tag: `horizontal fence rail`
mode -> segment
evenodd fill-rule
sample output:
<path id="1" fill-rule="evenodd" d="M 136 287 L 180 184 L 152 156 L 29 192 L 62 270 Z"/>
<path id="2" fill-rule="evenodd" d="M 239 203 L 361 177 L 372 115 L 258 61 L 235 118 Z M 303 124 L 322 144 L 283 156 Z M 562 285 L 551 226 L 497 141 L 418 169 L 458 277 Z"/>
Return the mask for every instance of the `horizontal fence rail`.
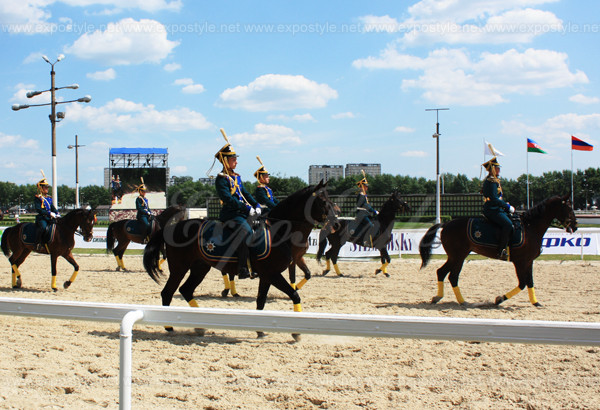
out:
<path id="1" fill-rule="evenodd" d="M 585 345 L 600 346 L 600 324 L 583 322 L 535 321 L 467 318 L 367 315 L 269 311 L 205 308 L 152 306 L 146 305 L 116 304 L 12 298 L 0 298 L 0 314 L 71 320 L 112 322 L 121 322 L 120 339 L 120 368 L 119 405 L 121 409 L 129 409 L 131 405 L 131 368 L 132 328 L 135 323 L 148 325 L 213 328 L 222 329 L 350 336 L 494 342 L 565 345 Z"/>

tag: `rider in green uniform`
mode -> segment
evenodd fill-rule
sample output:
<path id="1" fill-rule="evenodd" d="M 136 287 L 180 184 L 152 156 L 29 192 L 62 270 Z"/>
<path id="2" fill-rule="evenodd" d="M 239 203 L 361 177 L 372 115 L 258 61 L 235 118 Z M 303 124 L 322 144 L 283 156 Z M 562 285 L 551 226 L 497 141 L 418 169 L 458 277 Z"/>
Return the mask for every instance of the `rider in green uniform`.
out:
<path id="1" fill-rule="evenodd" d="M 265 207 L 267 212 L 275 207 L 279 202 L 275 197 L 272 190 L 268 185 L 270 181 L 270 175 L 263 164 L 253 175 L 257 178 L 258 184 L 254 193 L 254 196 L 258 203 Z"/>
<path id="2" fill-rule="evenodd" d="M 258 203 L 243 186 L 242 180 L 240 175 L 234 171 L 237 165 L 237 160 L 238 156 L 231 145 L 228 143 L 215 154 L 215 158 L 219 160 L 223 166 L 222 170 L 218 175 L 215 181 L 216 192 L 222 203 L 222 206 L 219 217 L 220 221 L 225 222 L 228 227 L 233 228 L 237 235 L 242 235 L 237 237 L 238 275 L 239 279 L 251 277 L 248 267 L 249 248 L 248 248 L 252 235 L 252 229 L 247 219 L 261 214 L 261 208 Z"/>
<path id="3" fill-rule="evenodd" d="M 514 207 L 504 201 L 502 189 L 499 178 L 500 170 L 500 165 L 495 157 L 481 165 L 488 171 L 488 175 L 485 179 L 482 186 L 482 192 L 484 199 L 483 213 L 486 218 L 501 227 L 501 233 L 496 258 L 507 261 L 509 256 L 507 248 L 511 233 L 513 229 L 513 225 L 508 215 L 515 212 Z"/>
<path id="4" fill-rule="evenodd" d="M 145 236 L 144 243 L 148 242 L 151 231 L 151 221 L 153 218 L 152 212 L 149 207 L 149 203 L 147 198 L 145 197 L 146 193 L 146 189 L 145 185 L 142 179 L 142 184 L 137 187 L 139 195 L 136 199 L 136 209 L 137 211 L 136 218 L 145 229 Z"/>
<path id="5" fill-rule="evenodd" d="M 372 241 L 372 237 L 374 225 L 371 220 L 371 216 L 375 217 L 378 213 L 369 203 L 367 195 L 368 187 L 368 182 L 363 171 L 363 177 L 357 184 L 359 191 L 357 195 L 356 219 L 357 225 L 354 235 L 361 239 L 361 242 L 356 242 L 367 247 L 373 247 Z"/>

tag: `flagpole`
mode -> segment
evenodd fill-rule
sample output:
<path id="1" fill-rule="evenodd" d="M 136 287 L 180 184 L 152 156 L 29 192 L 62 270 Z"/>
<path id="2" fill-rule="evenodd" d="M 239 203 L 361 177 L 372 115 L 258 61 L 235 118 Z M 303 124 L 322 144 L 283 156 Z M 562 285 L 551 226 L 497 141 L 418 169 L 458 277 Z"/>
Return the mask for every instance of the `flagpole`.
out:
<path id="1" fill-rule="evenodd" d="M 573 150 L 571 146 L 571 206 L 574 207 L 574 192 L 573 173 Z"/>
<path id="2" fill-rule="evenodd" d="M 527 176 L 526 180 L 527 188 L 527 208 L 528 210 L 530 206 L 529 187 L 529 180 L 528 161 L 528 154 L 529 152 L 527 148 L 526 149 L 526 164 L 527 172 L 526 170 Z"/>

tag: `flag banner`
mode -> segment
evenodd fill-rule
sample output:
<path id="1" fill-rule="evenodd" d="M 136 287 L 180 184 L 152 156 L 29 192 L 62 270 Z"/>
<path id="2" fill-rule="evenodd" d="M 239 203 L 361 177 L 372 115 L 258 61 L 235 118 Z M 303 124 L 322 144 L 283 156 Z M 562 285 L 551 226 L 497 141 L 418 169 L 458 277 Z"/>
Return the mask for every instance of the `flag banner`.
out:
<path id="1" fill-rule="evenodd" d="M 587 143 L 573 136 L 572 137 L 572 150 L 588 151 L 592 151 L 593 149 L 593 145 Z"/>
<path id="2" fill-rule="evenodd" d="M 547 154 L 536 142 L 528 138 L 527 141 L 527 152 L 534 152 L 538 153 Z"/>
<path id="3" fill-rule="evenodd" d="M 484 147 L 484 155 L 499 156 L 503 156 L 505 155 L 491 145 L 493 144 L 486 141 L 485 140 Z"/>

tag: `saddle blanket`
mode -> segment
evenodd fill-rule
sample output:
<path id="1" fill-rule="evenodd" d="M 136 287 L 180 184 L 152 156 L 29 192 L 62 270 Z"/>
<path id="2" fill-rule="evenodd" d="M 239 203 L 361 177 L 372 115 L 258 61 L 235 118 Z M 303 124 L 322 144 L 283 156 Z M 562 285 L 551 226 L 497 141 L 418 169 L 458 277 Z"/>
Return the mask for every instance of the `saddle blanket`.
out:
<path id="1" fill-rule="evenodd" d="M 146 232 L 145 231 L 146 227 L 138 220 L 134 219 L 135 220 L 129 220 L 125 225 L 125 230 L 129 235 L 146 236 Z M 154 231 L 155 220 L 150 221 L 150 232 Z"/>
<path id="2" fill-rule="evenodd" d="M 490 246 L 497 246 L 499 242 L 500 228 L 496 225 L 483 218 L 470 218 L 467 227 L 467 233 L 469 240 L 476 244 Z M 516 248 L 522 246 L 524 241 L 524 233 L 521 225 L 520 220 L 513 220 L 513 232 L 509 240 L 509 246 L 512 248 Z"/>
<path id="3" fill-rule="evenodd" d="M 35 245 L 36 241 L 36 234 L 39 229 L 35 223 L 25 223 L 22 228 L 21 233 L 21 238 L 24 244 L 29 245 Z M 47 229 L 43 241 L 49 244 L 53 242 L 55 235 L 56 228 L 56 224 L 52 223 Z"/>
<path id="4" fill-rule="evenodd" d="M 201 225 L 198 240 L 198 244 L 200 252 L 207 260 L 215 262 L 221 261 L 230 262 L 237 262 L 237 240 L 233 229 L 225 229 L 222 222 L 214 220 L 207 220 Z M 265 259 L 270 255 L 271 247 L 271 232 L 262 224 L 258 229 L 254 231 L 249 249 L 249 254 L 259 260 Z"/>

